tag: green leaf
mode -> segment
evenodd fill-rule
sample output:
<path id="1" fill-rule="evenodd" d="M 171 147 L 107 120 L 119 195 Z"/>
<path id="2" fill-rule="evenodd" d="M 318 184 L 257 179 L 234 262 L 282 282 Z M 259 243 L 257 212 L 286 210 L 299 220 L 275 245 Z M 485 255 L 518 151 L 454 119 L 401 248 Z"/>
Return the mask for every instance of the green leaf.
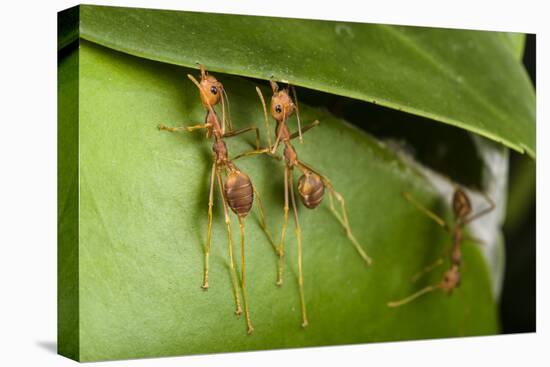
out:
<path id="1" fill-rule="evenodd" d="M 73 50 L 71 56 L 67 58 L 68 53 L 64 52 L 65 56 L 60 57 L 58 76 L 58 149 L 57 153 L 58 161 L 58 183 L 57 187 L 58 207 L 57 213 L 58 217 L 58 246 L 57 250 L 58 258 L 57 270 L 58 288 L 58 300 L 57 304 L 58 320 L 57 333 L 58 353 L 73 359 L 78 359 L 79 327 L 79 289 L 78 278 L 79 270 L 78 257 L 79 253 L 78 244 L 79 207 L 78 196 L 79 189 L 78 154 L 78 132 L 79 82 L 79 61 L 78 54 Z"/>
<path id="2" fill-rule="evenodd" d="M 79 36 L 79 23 L 80 9 L 77 5 L 76 7 L 69 8 L 58 13 L 58 51 L 61 50 L 69 45 L 73 42 L 78 40 Z"/>
<path id="3" fill-rule="evenodd" d="M 510 46 L 512 51 L 516 56 L 516 58 L 520 61 L 522 60 L 525 46 L 526 35 L 522 33 L 516 33 L 511 32 L 507 33 L 500 33 L 504 39 Z"/>
<path id="4" fill-rule="evenodd" d="M 198 62 L 205 64 L 210 70 L 264 79 L 273 78 L 301 86 L 379 104 L 463 128 L 494 140 L 514 149 L 535 156 L 535 94 L 526 72 L 517 58 L 517 43 L 514 37 L 495 32 L 442 29 L 291 19 L 125 8 L 81 6 L 81 37 L 108 47 L 141 57 L 194 68 Z"/>
<path id="5" fill-rule="evenodd" d="M 444 268 L 439 268 L 415 285 L 408 281 L 413 274 L 436 259 L 449 244 L 449 236 L 399 195 L 404 189 L 439 212 L 446 208 L 424 178 L 379 142 L 326 112 L 300 104 L 303 121 L 321 120 L 321 125 L 306 133 L 304 144 L 295 143 L 300 158 L 327 175 L 347 201 L 353 232 L 374 261 L 370 268 L 363 263 L 325 202 L 315 210 L 298 207 L 303 234 L 305 289 L 310 325 L 306 330 L 300 327 L 296 242 L 291 218 L 285 244 L 285 284 L 280 289 L 275 285 L 277 259 L 259 224 L 257 207 L 246 219 L 246 269 L 251 315 L 256 331 L 247 336 L 244 320 L 235 316 L 228 269 L 227 236 L 218 191 L 215 198 L 209 291 L 202 291 L 203 247 L 206 239 L 209 178 L 212 163 L 211 142 L 200 132 L 175 134 L 157 130 L 158 123 L 174 126 L 202 123 L 205 113 L 194 85 L 184 76 L 192 70 L 129 56 L 83 41 L 78 51 L 80 59 L 79 152 L 79 329 L 80 361 L 248 350 L 491 334 L 498 332 L 497 311 L 487 267 L 476 244 L 465 242 L 463 283 L 450 297 L 436 291 L 402 307 L 391 309 L 385 305 L 441 278 Z M 271 232 L 279 235 L 283 214 L 283 163 L 265 156 L 245 158 L 236 162 L 251 178 L 261 194 Z M 237 129 L 264 121 L 253 83 L 235 76 L 216 74 L 229 93 L 233 121 Z M 226 140 L 231 156 L 252 149 L 253 136 Z M 235 259 L 240 259 L 238 224 L 232 212 Z"/>

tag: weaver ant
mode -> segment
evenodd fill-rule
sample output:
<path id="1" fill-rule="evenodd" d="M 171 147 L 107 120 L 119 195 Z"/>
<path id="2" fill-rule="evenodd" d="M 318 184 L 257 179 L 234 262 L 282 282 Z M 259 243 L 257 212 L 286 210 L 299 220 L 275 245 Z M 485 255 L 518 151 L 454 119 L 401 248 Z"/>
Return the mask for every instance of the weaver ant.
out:
<path id="1" fill-rule="evenodd" d="M 418 209 L 439 225 L 450 234 L 452 240 L 452 244 L 450 248 L 450 268 L 444 273 L 442 278 L 438 283 L 424 287 L 406 298 L 388 303 L 388 307 L 397 307 L 406 304 L 423 295 L 432 291 L 441 290 L 447 294 L 451 294 L 454 289 L 460 287 L 461 277 L 460 271 L 462 260 L 461 245 L 465 236 L 463 232 L 466 225 L 471 222 L 489 213 L 495 208 L 495 204 L 487 195 L 483 195 L 489 206 L 481 211 L 472 215 L 472 207 L 470 199 L 463 189 L 456 187 L 453 194 L 452 201 L 452 207 L 454 215 L 454 226 L 452 227 L 445 222 L 442 218 L 416 201 L 408 192 L 403 192 L 403 197 L 409 201 Z M 443 258 L 439 257 L 434 263 L 426 267 L 420 272 L 413 276 L 413 282 L 423 274 L 430 271 L 437 266 L 443 264 Z"/>
<path id="2" fill-rule="evenodd" d="M 242 313 L 238 289 L 238 283 L 234 264 L 232 242 L 231 220 L 229 216 L 228 207 L 237 215 L 240 227 L 241 241 L 241 283 L 248 334 L 252 333 L 254 329 L 251 321 L 246 291 L 245 272 L 245 245 L 244 220 L 252 208 L 255 194 L 257 196 L 260 213 L 260 224 L 266 230 L 263 207 L 258 193 L 248 176 L 243 172 L 229 159 L 227 147 L 223 138 L 233 137 L 249 131 L 254 131 L 256 135 L 256 148 L 259 149 L 259 131 L 257 127 L 249 127 L 233 131 L 229 117 L 225 113 L 224 95 L 227 98 L 223 85 L 213 76 L 207 73 L 203 65 L 200 65 L 201 79 L 199 83 L 191 74 L 186 75 L 196 85 L 199 90 L 202 104 L 207 110 L 205 122 L 194 126 L 178 127 L 168 127 L 164 125 L 159 125 L 159 129 L 174 132 L 185 130 L 190 132 L 199 129 L 206 129 L 206 138 L 214 137 L 213 149 L 213 161 L 210 182 L 208 209 L 208 220 L 207 241 L 204 250 L 204 269 L 202 287 L 206 291 L 209 287 L 209 259 L 211 244 L 212 212 L 214 201 L 214 188 L 216 180 L 221 195 L 224 211 L 225 220 L 228 236 L 228 246 L 230 262 L 230 269 L 237 316 Z M 222 124 L 213 108 L 213 107 L 221 101 L 222 105 Z M 224 171 L 226 176 L 225 183 L 221 175 Z M 226 131 L 226 122 L 228 126 L 228 131 Z"/>
<path id="3" fill-rule="evenodd" d="M 259 149 L 241 154 L 234 158 L 257 154 L 265 154 L 274 155 L 280 143 L 284 144 L 285 167 L 284 172 L 284 220 L 282 225 L 280 242 L 278 247 L 274 246 L 278 259 L 277 285 L 281 286 L 283 282 L 284 239 L 288 221 L 289 199 L 293 210 L 298 251 L 298 278 L 302 319 L 302 326 L 306 327 L 308 323 L 303 284 L 301 228 L 299 223 L 294 191 L 294 168 L 296 167 L 302 174 L 298 181 L 298 192 L 302 203 L 309 209 L 313 209 L 319 206 L 324 196 L 325 189 L 328 189 L 330 201 L 330 208 L 344 229 L 348 237 L 362 258 L 367 264 L 371 264 L 372 260 L 364 251 L 352 233 L 343 197 L 336 191 L 329 179 L 299 159 L 291 141 L 298 136 L 302 141 L 302 134 L 320 123 L 316 120 L 302 129 L 301 126 L 295 89 L 292 87 L 294 100 L 290 97 L 288 88 L 280 90 L 276 82 L 270 81 L 273 94 L 270 107 L 270 112 L 277 124 L 275 131 L 276 137 L 275 142 L 271 146 L 271 137 L 269 133 L 269 125 L 265 100 L 261 91 L 257 86 L 256 89 L 262 104 L 269 148 Z M 286 123 L 287 119 L 296 112 L 299 131 L 291 134 Z M 340 204 L 341 214 L 335 209 L 334 199 Z"/>

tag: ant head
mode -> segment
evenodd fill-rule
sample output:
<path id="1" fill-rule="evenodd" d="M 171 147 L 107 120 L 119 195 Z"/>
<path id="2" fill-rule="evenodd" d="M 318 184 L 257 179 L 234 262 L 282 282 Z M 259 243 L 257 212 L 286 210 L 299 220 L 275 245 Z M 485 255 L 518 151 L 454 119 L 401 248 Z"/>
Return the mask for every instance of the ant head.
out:
<path id="1" fill-rule="evenodd" d="M 203 65 L 200 65 L 201 75 L 200 86 L 201 92 L 200 94 L 201 100 L 204 106 L 214 106 L 220 102 L 223 90 L 223 85 L 213 76 L 208 74 L 205 70 Z"/>
<path id="2" fill-rule="evenodd" d="M 453 197 L 453 208 L 454 214 L 456 218 L 466 218 L 470 214 L 472 209 L 470 201 L 468 197 L 464 191 L 460 188 L 456 188 Z"/>
<path id="3" fill-rule="evenodd" d="M 461 278 L 458 266 L 453 266 L 446 272 L 445 273 L 443 279 L 441 283 L 441 287 L 444 291 L 448 293 L 459 286 L 460 284 Z"/>
<path id="4" fill-rule="evenodd" d="M 291 98 L 286 88 L 281 90 L 279 90 L 277 85 L 274 81 L 270 81 L 273 91 L 273 95 L 271 100 L 271 104 L 270 111 L 273 118 L 278 121 L 286 120 L 290 116 L 294 113 L 295 107 L 294 103 Z"/>

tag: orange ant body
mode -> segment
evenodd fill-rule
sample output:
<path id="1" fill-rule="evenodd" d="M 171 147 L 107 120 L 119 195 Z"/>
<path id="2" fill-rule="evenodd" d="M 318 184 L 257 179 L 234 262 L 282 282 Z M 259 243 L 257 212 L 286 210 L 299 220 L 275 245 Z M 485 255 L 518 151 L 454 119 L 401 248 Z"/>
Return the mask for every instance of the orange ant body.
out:
<path id="1" fill-rule="evenodd" d="M 441 290 L 447 294 L 451 294 L 453 290 L 460 286 L 462 257 L 461 247 L 464 236 L 464 228 L 467 224 L 480 217 L 487 214 L 495 208 L 495 203 L 487 196 L 483 195 L 489 204 L 489 207 L 471 216 L 472 208 L 470 200 L 465 191 L 457 187 L 453 193 L 452 202 L 452 207 L 455 219 L 455 223 L 452 228 L 440 217 L 436 214 L 420 204 L 408 193 L 403 193 L 404 198 L 411 202 L 414 206 L 442 227 L 451 235 L 452 243 L 450 250 L 450 267 L 444 274 L 440 282 L 426 287 L 399 301 L 393 301 L 388 303 L 388 307 L 397 307 L 406 304 L 423 295 L 432 291 Z M 440 257 L 432 264 L 426 267 L 419 273 L 413 277 L 413 282 L 423 274 L 433 269 L 434 267 L 443 263 L 443 259 Z"/>
<path id="2" fill-rule="evenodd" d="M 248 176 L 243 172 L 229 159 L 227 147 L 223 138 L 236 136 L 249 131 L 256 131 L 256 146 L 259 150 L 259 132 L 257 127 L 250 127 L 232 131 L 230 120 L 226 118 L 223 95 L 227 98 L 223 85 L 213 76 L 208 74 L 200 64 L 201 78 L 199 83 L 192 75 L 188 74 L 188 78 L 196 85 L 200 92 L 201 101 L 207 112 L 204 124 L 184 127 L 168 127 L 160 124 L 158 129 L 173 132 L 185 130 L 190 132 L 199 129 L 206 129 L 208 139 L 214 137 L 213 149 L 213 160 L 210 183 L 208 210 L 208 225 L 207 240 L 204 254 L 205 258 L 202 288 L 206 290 L 209 288 L 209 259 L 211 243 L 212 213 L 215 181 L 221 194 L 228 237 L 228 244 L 230 263 L 230 269 L 237 316 L 242 313 L 233 256 L 231 223 L 228 211 L 228 206 L 238 217 L 241 236 L 241 284 L 244 302 L 248 334 L 254 331 L 251 321 L 247 298 L 245 276 L 245 251 L 244 220 L 252 208 L 255 194 L 257 196 L 260 212 L 261 226 L 265 229 L 265 223 L 263 209 L 259 195 Z M 222 101 L 222 124 L 213 108 L 213 107 Z M 222 174 L 225 170 L 226 179 L 223 183 Z M 229 132 L 225 130 L 226 121 L 229 127 Z"/>

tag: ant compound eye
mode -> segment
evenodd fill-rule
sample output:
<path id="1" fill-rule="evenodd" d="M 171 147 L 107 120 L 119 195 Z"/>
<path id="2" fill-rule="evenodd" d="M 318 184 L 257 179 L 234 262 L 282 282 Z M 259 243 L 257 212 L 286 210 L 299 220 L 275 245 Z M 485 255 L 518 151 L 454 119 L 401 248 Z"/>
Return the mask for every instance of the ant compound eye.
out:
<path id="1" fill-rule="evenodd" d="M 282 109 L 280 105 L 276 105 L 275 107 L 275 111 L 278 113 L 281 113 L 282 111 Z"/>
<path id="2" fill-rule="evenodd" d="M 210 90 L 213 95 L 217 95 L 218 90 L 216 86 L 212 86 Z"/>

